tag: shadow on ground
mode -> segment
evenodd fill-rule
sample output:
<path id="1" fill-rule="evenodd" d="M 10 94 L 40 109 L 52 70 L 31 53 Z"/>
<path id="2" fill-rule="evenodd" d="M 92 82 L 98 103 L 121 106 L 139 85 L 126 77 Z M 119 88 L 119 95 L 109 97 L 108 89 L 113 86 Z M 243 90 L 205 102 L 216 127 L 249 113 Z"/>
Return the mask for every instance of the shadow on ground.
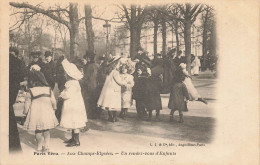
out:
<path id="1" fill-rule="evenodd" d="M 215 124 L 215 119 L 210 117 L 184 116 L 184 123 L 177 123 L 178 117 L 179 116 L 175 116 L 176 122 L 169 122 L 169 115 L 163 114 L 160 115 L 161 121 L 156 123 L 154 115 L 153 117 L 153 121 L 149 122 L 137 119 L 136 117 L 136 113 L 130 112 L 127 114 L 128 116 L 126 120 L 121 119 L 120 118 L 118 122 L 112 123 L 106 120 L 108 117 L 105 111 L 103 111 L 102 116 L 100 120 L 89 120 L 90 129 L 102 131 L 106 131 L 118 133 L 129 134 L 133 134 L 147 136 L 165 138 L 177 140 L 196 142 L 205 143 L 210 143 L 213 137 Z"/>

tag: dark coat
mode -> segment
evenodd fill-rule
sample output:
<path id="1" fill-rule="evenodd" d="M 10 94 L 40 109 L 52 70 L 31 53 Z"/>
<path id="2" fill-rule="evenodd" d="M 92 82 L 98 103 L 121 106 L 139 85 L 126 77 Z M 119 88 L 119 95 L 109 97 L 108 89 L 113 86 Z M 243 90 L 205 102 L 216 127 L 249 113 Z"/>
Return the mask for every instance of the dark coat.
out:
<path id="1" fill-rule="evenodd" d="M 183 83 L 175 83 L 172 88 L 169 100 L 168 107 L 169 108 L 173 110 L 186 111 L 188 111 L 187 106 L 185 101 L 185 97 L 188 101 L 190 99 L 186 85 Z"/>
<path id="2" fill-rule="evenodd" d="M 9 152 L 18 152 L 22 150 L 21 148 L 19 134 L 17 127 L 15 116 L 14 112 L 13 105 L 15 102 L 17 94 L 20 88 L 20 82 L 22 82 L 25 74 L 22 71 L 22 61 L 21 61 L 17 58 L 16 58 L 12 55 L 10 55 L 9 62 Z"/>
<path id="3" fill-rule="evenodd" d="M 62 65 L 61 66 L 61 62 L 57 61 L 56 67 L 55 71 L 56 69 L 56 82 L 58 83 L 58 87 L 61 93 L 65 88 L 66 79 L 65 76 L 65 72 Z"/>
<path id="4" fill-rule="evenodd" d="M 146 82 L 145 99 L 146 97 L 145 103 L 148 111 L 149 110 L 161 110 L 162 108 L 162 104 L 160 95 L 162 88 L 162 81 L 159 76 L 155 76 L 151 75 L 153 76 L 148 77 Z"/>
<path id="5" fill-rule="evenodd" d="M 100 94 L 106 79 L 107 75 L 106 71 L 108 70 L 105 70 L 109 67 L 107 67 L 107 63 L 106 61 L 102 63 L 99 68 L 97 75 L 98 89 L 98 93 Z"/>
<path id="6" fill-rule="evenodd" d="M 55 85 L 56 73 L 55 65 L 53 61 L 48 62 L 50 63 L 46 63 L 42 69 L 42 71 L 48 83 L 51 87 L 53 89 Z"/>
<path id="7" fill-rule="evenodd" d="M 86 85 L 86 89 L 89 91 L 91 90 L 95 90 L 97 87 L 98 83 L 97 78 L 99 67 L 99 65 L 95 63 L 91 63 L 89 64 L 83 69 L 84 73 L 83 81 L 85 82 L 84 84 Z"/>
<path id="8" fill-rule="evenodd" d="M 132 90 L 133 94 L 133 99 L 140 101 L 144 101 L 146 96 L 145 97 L 146 92 L 145 94 L 146 88 L 146 83 L 147 77 L 143 76 L 139 76 L 141 77 L 136 77 L 135 80 L 135 82 Z"/>
<path id="9" fill-rule="evenodd" d="M 98 87 L 97 74 L 98 76 L 99 65 L 94 62 L 88 64 L 83 67 L 84 76 L 82 80 L 82 88 L 85 105 L 86 110 L 88 118 L 90 118 L 95 117 L 96 110 L 98 98 L 99 96 Z"/>

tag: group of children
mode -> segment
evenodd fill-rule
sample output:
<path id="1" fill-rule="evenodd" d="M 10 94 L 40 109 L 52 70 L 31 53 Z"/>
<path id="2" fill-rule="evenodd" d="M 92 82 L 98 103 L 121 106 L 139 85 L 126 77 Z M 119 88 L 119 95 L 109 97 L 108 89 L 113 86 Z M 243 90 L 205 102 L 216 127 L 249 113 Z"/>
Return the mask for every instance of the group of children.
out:
<path id="1" fill-rule="evenodd" d="M 80 146 L 79 135 L 80 129 L 86 127 L 87 120 L 87 116 L 79 82 L 79 81 L 84 76 L 75 64 L 71 63 L 66 59 L 62 59 L 61 63 L 65 72 L 66 81 L 65 88 L 60 94 L 59 99 L 63 100 L 62 112 L 60 121 L 59 123 L 55 115 L 55 111 L 57 108 L 56 101 L 54 95 L 38 65 L 31 66 L 30 71 L 28 84 L 29 88 L 25 102 L 25 112 L 27 115 L 24 127 L 29 130 L 34 130 L 37 142 L 37 151 L 49 151 L 50 134 L 49 130 L 56 127 L 58 125 L 67 129 L 70 129 L 72 133 L 71 138 L 65 142 L 67 147 Z M 162 77 L 158 74 L 152 74 L 150 68 L 143 65 L 139 65 L 133 62 L 129 59 L 125 59 L 115 56 L 108 62 L 106 72 L 106 79 L 98 100 L 97 106 L 108 111 L 109 117 L 109 121 L 114 122 L 118 121 L 117 116 L 117 112 L 120 112 L 120 117 L 125 119 L 127 110 L 132 106 L 132 100 L 134 99 L 136 103 L 137 114 L 139 118 L 146 117 L 148 111 L 148 121 L 151 121 L 152 117 L 152 111 L 156 109 L 156 121 L 160 121 L 159 117 L 162 104 L 160 95 L 163 87 Z M 176 71 L 176 79 L 171 87 L 170 97 L 168 106 L 171 110 L 170 116 L 170 120 L 174 122 L 174 112 L 179 111 L 180 118 L 179 122 L 183 122 L 183 111 L 187 111 L 187 104 L 188 100 L 200 100 L 201 98 L 192 83 L 187 73 L 185 64 L 181 64 Z"/>
<path id="2" fill-rule="evenodd" d="M 59 123 L 55 115 L 55 110 L 57 109 L 56 100 L 53 93 L 46 80 L 44 75 L 41 71 L 41 68 L 37 65 L 32 65 L 30 69 L 28 85 L 29 88 L 26 96 L 25 105 L 25 109 L 24 113 L 27 113 L 26 119 L 24 125 L 25 129 L 35 131 L 35 135 L 37 143 L 37 151 L 41 152 L 49 151 L 50 134 L 49 130 L 59 125 L 64 128 L 72 130 L 72 138 L 64 143 L 67 143 L 67 147 L 80 146 L 79 136 L 80 128 L 86 127 L 87 117 L 84 102 L 82 97 L 81 90 L 78 80 L 80 80 L 83 76 L 79 70 L 74 64 L 69 62 L 67 59 L 63 59 L 61 63 L 65 71 L 65 75 L 66 79 L 65 89 L 60 93 L 59 99 L 64 99 L 62 110 L 61 121 Z"/>

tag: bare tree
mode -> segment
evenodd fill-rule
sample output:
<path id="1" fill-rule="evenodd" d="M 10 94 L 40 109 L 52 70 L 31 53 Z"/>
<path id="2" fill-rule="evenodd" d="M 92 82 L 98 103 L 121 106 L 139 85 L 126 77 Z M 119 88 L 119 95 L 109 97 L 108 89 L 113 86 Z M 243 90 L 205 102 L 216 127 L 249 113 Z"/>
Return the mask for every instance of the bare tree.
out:
<path id="1" fill-rule="evenodd" d="M 172 11 L 175 9 L 179 10 L 181 14 L 177 15 L 171 12 L 166 12 L 162 10 L 159 10 L 163 13 L 169 17 L 174 20 L 180 21 L 183 24 L 184 28 L 184 32 L 185 50 L 185 55 L 187 63 L 187 69 L 189 72 L 190 75 L 191 65 L 191 29 L 192 25 L 195 21 L 197 17 L 203 10 L 203 5 L 201 4 L 192 5 L 188 3 L 184 4 L 175 4 L 171 5 L 171 9 Z"/>
<path id="2" fill-rule="evenodd" d="M 68 7 L 62 8 L 60 6 L 56 6 L 55 10 L 51 8 L 45 9 L 43 8 L 39 5 L 32 5 L 28 3 L 22 3 L 10 2 L 10 5 L 16 8 L 23 8 L 28 9 L 33 13 L 39 13 L 44 15 L 56 21 L 61 24 L 62 24 L 68 28 L 70 33 L 70 58 L 74 57 L 75 56 L 79 56 L 78 45 L 80 44 L 78 43 L 79 37 L 79 24 L 81 20 L 78 15 L 78 7 L 77 3 L 70 3 Z"/>
<path id="3" fill-rule="evenodd" d="M 88 49 L 90 52 L 94 52 L 94 33 L 92 27 L 92 10 L 90 5 L 85 5 L 85 19 L 86 33 L 87 39 Z"/>
<path id="4" fill-rule="evenodd" d="M 203 61 L 203 66 L 206 66 L 206 61 L 208 57 L 208 52 L 210 44 L 212 37 L 214 37 L 214 34 L 211 33 L 214 33 L 214 17 L 213 8 L 209 6 L 206 6 L 204 11 L 201 16 L 202 30 L 202 43 Z M 214 52 L 213 54 L 215 54 Z"/>
<path id="5" fill-rule="evenodd" d="M 120 7 L 124 13 L 121 17 L 121 20 L 127 24 L 130 30 L 130 57 L 133 58 L 137 55 L 138 50 L 141 48 L 141 44 L 140 43 L 142 26 L 145 20 L 146 14 L 147 16 L 148 9 L 147 7 L 143 7 L 135 5 L 131 5 L 130 8 L 128 8 L 124 5 L 121 6 L 123 7 Z"/>

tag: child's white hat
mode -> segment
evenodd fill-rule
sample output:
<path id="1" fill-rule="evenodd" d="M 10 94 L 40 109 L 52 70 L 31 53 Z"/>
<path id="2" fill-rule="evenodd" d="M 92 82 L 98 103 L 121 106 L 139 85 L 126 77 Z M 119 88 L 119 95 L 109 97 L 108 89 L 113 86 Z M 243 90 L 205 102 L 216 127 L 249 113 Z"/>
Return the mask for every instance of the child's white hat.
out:
<path id="1" fill-rule="evenodd" d="M 83 78 L 83 74 L 79 71 L 75 64 L 71 63 L 66 59 L 65 58 L 62 62 L 62 65 L 66 73 L 71 77 L 77 80 L 79 80 Z"/>

